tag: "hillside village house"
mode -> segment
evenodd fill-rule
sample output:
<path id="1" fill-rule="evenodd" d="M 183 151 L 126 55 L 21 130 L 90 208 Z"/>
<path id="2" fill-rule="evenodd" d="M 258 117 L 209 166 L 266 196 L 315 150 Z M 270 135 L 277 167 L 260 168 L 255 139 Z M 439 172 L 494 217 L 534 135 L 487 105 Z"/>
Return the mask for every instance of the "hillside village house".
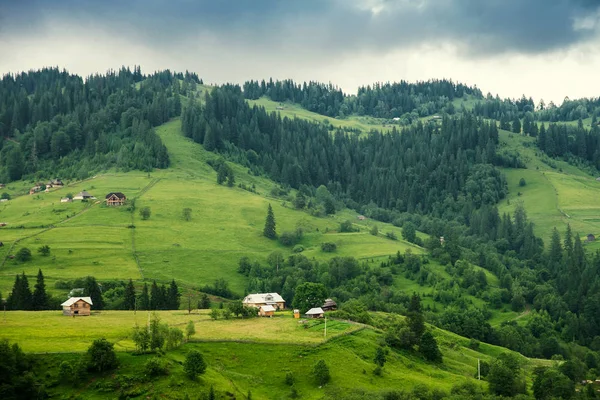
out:
<path id="1" fill-rule="evenodd" d="M 274 307 L 277 310 L 283 310 L 285 307 L 285 300 L 277 293 L 263 293 L 261 294 L 252 294 L 248 295 L 243 299 L 243 303 L 245 306 L 252 307 L 260 308 L 261 306 L 265 306 L 269 305 Z"/>
<path id="2" fill-rule="evenodd" d="M 331 299 L 326 299 L 324 303 L 321 307 L 323 311 L 333 311 L 337 309 L 337 305 L 335 301 Z"/>
<path id="3" fill-rule="evenodd" d="M 123 193 L 119 192 L 112 192 L 108 194 L 105 197 L 107 205 L 112 206 L 120 206 L 124 204 L 125 204 L 126 198 L 126 197 Z"/>
<path id="4" fill-rule="evenodd" d="M 75 196 L 74 195 L 73 200 L 91 200 L 96 199 L 96 198 L 86 191 L 82 191 Z"/>
<path id="5" fill-rule="evenodd" d="M 259 307 L 259 315 L 265 317 L 273 317 L 276 310 L 272 305 L 264 305 Z"/>
<path id="6" fill-rule="evenodd" d="M 50 180 L 46 185 L 47 188 L 59 187 L 63 187 L 64 186 L 63 182 L 59 179 L 52 179 L 54 180 Z"/>
<path id="7" fill-rule="evenodd" d="M 93 305 L 92 301 L 90 297 L 72 297 L 60 305 L 63 307 L 63 315 L 70 316 L 80 315 L 84 315 L 89 316 L 91 313 L 91 306 Z"/>
<path id="8" fill-rule="evenodd" d="M 324 312 L 322 308 L 318 307 L 317 308 L 313 308 L 306 312 L 305 315 L 309 318 L 323 318 L 324 316 Z"/>

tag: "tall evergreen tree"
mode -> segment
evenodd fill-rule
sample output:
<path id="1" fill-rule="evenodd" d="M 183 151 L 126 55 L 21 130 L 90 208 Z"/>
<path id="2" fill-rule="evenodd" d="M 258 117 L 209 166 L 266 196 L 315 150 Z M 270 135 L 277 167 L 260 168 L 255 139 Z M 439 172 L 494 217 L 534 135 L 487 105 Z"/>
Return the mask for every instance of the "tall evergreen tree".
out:
<path id="1" fill-rule="evenodd" d="M 104 307 L 104 303 L 101 290 L 99 285 L 95 278 L 96 277 L 89 276 L 85 278 L 84 289 L 84 295 L 91 297 L 92 302 L 93 304 L 93 308 L 97 310 L 102 310 Z"/>
<path id="2" fill-rule="evenodd" d="M 164 308 L 164 299 L 160 287 L 154 280 L 150 289 L 150 302 L 149 309 L 152 310 L 159 310 Z"/>
<path id="3" fill-rule="evenodd" d="M 132 279 L 130 279 L 125 288 L 124 297 L 124 308 L 128 310 L 132 310 L 136 309 L 136 296 L 134 284 L 133 285 Z"/>
<path id="4" fill-rule="evenodd" d="M 419 351 L 428 361 L 437 362 L 442 362 L 442 354 L 439 348 L 436 340 L 433 336 L 430 331 L 425 331 L 421 337 L 419 347 Z"/>
<path id="5" fill-rule="evenodd" d="M 147 283 L 144 283 L 144 285 L 141 293 L 139 299 L 139 309 L 144 310 L 150 310 L 150 299 L 148 287 Z"/>
<path id="6" fill-rule="evenodd" d="M 36 310 L 45 310 L 49 309 L 49 300 L 48 295 L 46 291 L 43 273 L 42 273 L 41 269 L 39 269 L 35 286 L 34 285 L 34 290 L 32 298 L 33 308 Z"/>
<path id="7" fill-rule="evenodd" d="M 418 340 L 423 334 L 425 330 L 424 316 L 423 316 L 420 297 L 415 293 L 413 293 L 409 304 L 407 316 L 407 323 L 410 329 Z"/>
<path id="8" fill-rule="evenodd" d="M 269 204 L 264 228 L 263 233 L 264 236 L 270 239 L 274 239 L 277 237 L 276 230 L 276 223 L 274 214 L 271 205 Z"/>
<path id="9" fill-rule="evenodd" d="M 178 287 L 176 283 L 173 279 L 168 289 L 167 294 L 167 308 L 171 310 L 178 310 L 180 305 L 180 299 L 181 295 L 180 295 Z"/>

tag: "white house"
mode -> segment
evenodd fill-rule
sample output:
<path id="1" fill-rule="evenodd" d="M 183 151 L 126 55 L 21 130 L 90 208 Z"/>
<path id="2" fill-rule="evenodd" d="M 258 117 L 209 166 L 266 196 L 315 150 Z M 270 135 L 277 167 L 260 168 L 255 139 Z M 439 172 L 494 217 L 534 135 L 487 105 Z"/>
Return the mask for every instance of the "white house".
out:
<path id="1" fill-rule="evenodd" d="M 285 300 L 277 293 L 264 293 L 258 294 L 250 294 L 246 296 L 243 300 L 243 304 L 246 306 L 256 307 L 258 308 L 262 306 L 270 305 L 279 310 L 283 310 L 285 307 Z"/>
<path id="2" fill-rule="evenodd" d="M 305 315 L 310 318 L 323 318 L 324 314 L 324 312 L 322 308 L 320 307 L 316 307 L 318 308 L 313 308 L 306 312 Z"/>

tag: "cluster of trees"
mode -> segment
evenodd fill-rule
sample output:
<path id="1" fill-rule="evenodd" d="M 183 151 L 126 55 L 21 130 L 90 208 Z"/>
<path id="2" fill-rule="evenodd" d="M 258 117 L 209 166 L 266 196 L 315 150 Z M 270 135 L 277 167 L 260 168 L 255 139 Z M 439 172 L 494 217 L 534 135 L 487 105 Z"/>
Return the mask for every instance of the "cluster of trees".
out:
<path id="1" fill-rule="evenodd" d="M 537 146 L 550 157 L 564 157 L 573 156 L 591 163 L 596 169 L 600 169 L 600 129 L 596 124 L 590 129 L 585 129 L 580 121 L 577 127 L 564 124 L 550 124 L 547 129 L 544 125 L 541 126 L 537 138 Z"/>
<path id="2" fill-rule="evenodd" d="M 35 358 L 31 355 L 25 354 L 15 342 L 12 346 L 6 338 L 0 341 L 0 398 L 8 400 L 25 399 L 42 399 L 47 397 L 45 386 L 40 374 L 36 374 L 34 370 Z"/>
<path id="3" fill-rule="evenodd" d="M 456 204 L 472 203 L 476 209 L 485 204 L 494 204 L 506 195 L 506 183 L 503 175 L 489 164 L 495 159 L 498 134 L 496 125 L 468 115 L 444 119 L 440 127 L 429 124 L 418 124 L 399 132 L 395 130 L 386 135 L 374 132 L 362 140 L 339 131 L 332 136 L 323 125 L 298 119 L 282 119 L 275 113 L 269 114 L 262 108 L 248 106 L 238 86 L 226 86 L 206 94 L 204 104 L 193 103 L 184 111 L 182 125 L 184 133 L 210 150 L 214 150 L 250 165 L 284 185 L 298 189 L 302 185 L 313 187 L 326 186 L 332 194 L 354 209 L 372 202 L 378 207 L 400 211 L 428 213 L 433 212 L 444 213 L 447 208 Z"/>
<path id="4" fill-rule="evenodd" d="M 154 280 L 149 290 L 147 283 L 144 283 L 141 293 L 136 295 L 135 288 L 131 279 L 125 287 L 123 298 L 123 309 L 134 310 L 134 309 L 145 310 L 175 310 L 179 309 L 181 295 L 177 284 L 173 279 L 169 285 L 159 285 Z"/>
<path id="5" fill-rule="evenodd" d="M 142 327 L 138 326 L 133 327 L 132 338 L 136 346 L 136 350 L 140 353 L 145 353 L 148 351 L 155 352 L 163 349 L 168 350 L 172 350 L 180 346 L 184 340 L 184 334 L 181 329 L 174 327 L 170 327 L 165 323 L 161 323 L 160 319 L 155 312 L 147 326 Z M 195 327 L 191 320 L 186 329 L 187 339 L 195 333 Z"/>
<path id="6" fill-rule="evenodd" d="M 181 91 L 180 79 L 184 79 L 183 75 L 165 71 L 144 77 L 136 66 L 133 72 L 128 68 L 108 72 L 104 75 L 93 75 L 84 79 L 53 67 L 14 75 L 8 73 L 0 81 L 0 145 L 0 180 L 6 182 L 28 177 L 61 176 L 65 178 L 85 178 L 96 170 L 116 167 L 124 170 L 135 169 L 148 170 L 155 167 L 164 168 L 169 165 L 167 150 L 152 128 L 181 113 L 180 95 Z"/>

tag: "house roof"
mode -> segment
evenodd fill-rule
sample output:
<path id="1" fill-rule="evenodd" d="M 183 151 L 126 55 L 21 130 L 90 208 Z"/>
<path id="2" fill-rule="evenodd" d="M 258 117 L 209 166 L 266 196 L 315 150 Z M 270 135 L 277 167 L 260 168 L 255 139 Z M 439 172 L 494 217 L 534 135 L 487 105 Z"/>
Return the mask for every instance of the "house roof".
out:
<path id="1" fill-rule="evenodd" d="M 66 301 L 61 304 L 61 306 L 70 306 L 80 300 L 82 300 L 87 303 L 91 305 L 93 305 L 91 298 L 92 297 L 71 297 Z"/>
<path id="2" fill-rule="evenodd" d="M 112 192 L 108 194 L 107 194 L 105 198 L 108 199 L 114 195 L 115 196 L 120 199 L 125 199 L 126 197 L 123 193 L 119 192 Z"/>
<path id="3" fill-rule="evenodd" d="M 269 312 L 277 310 L 271 305 L 264 305 L 259 308 L 264 312 Z"/>
<path id="4" fill-rule="evenodd" d="M 334 300 L 330 299 L 326 299 L 323 306 L 337 306 L 336 302 Z"/>
<path id="5" fill-rule="evenodd" d="M 88 197 L 92 197 L 92 196 L 89 192 L 85 191 L 83 191 L 79 193 L 78 192 L 77 196 Z"/>
<path id="6" fill-rule="evenodd" d="M 245 303 L 260 303 L 273 304 L 282 302 L 286 301 L 277 293 L 263 293 L 259 294 L 250 294 L 245 297 L 243 301 Z"/>
<path id="7" fill-rule="evenodd" d="M 312 308 L 304 314 L 307 315 L 317 315 L 325 313 L 321 307 L 316 307 L 318 308 Z"/>

